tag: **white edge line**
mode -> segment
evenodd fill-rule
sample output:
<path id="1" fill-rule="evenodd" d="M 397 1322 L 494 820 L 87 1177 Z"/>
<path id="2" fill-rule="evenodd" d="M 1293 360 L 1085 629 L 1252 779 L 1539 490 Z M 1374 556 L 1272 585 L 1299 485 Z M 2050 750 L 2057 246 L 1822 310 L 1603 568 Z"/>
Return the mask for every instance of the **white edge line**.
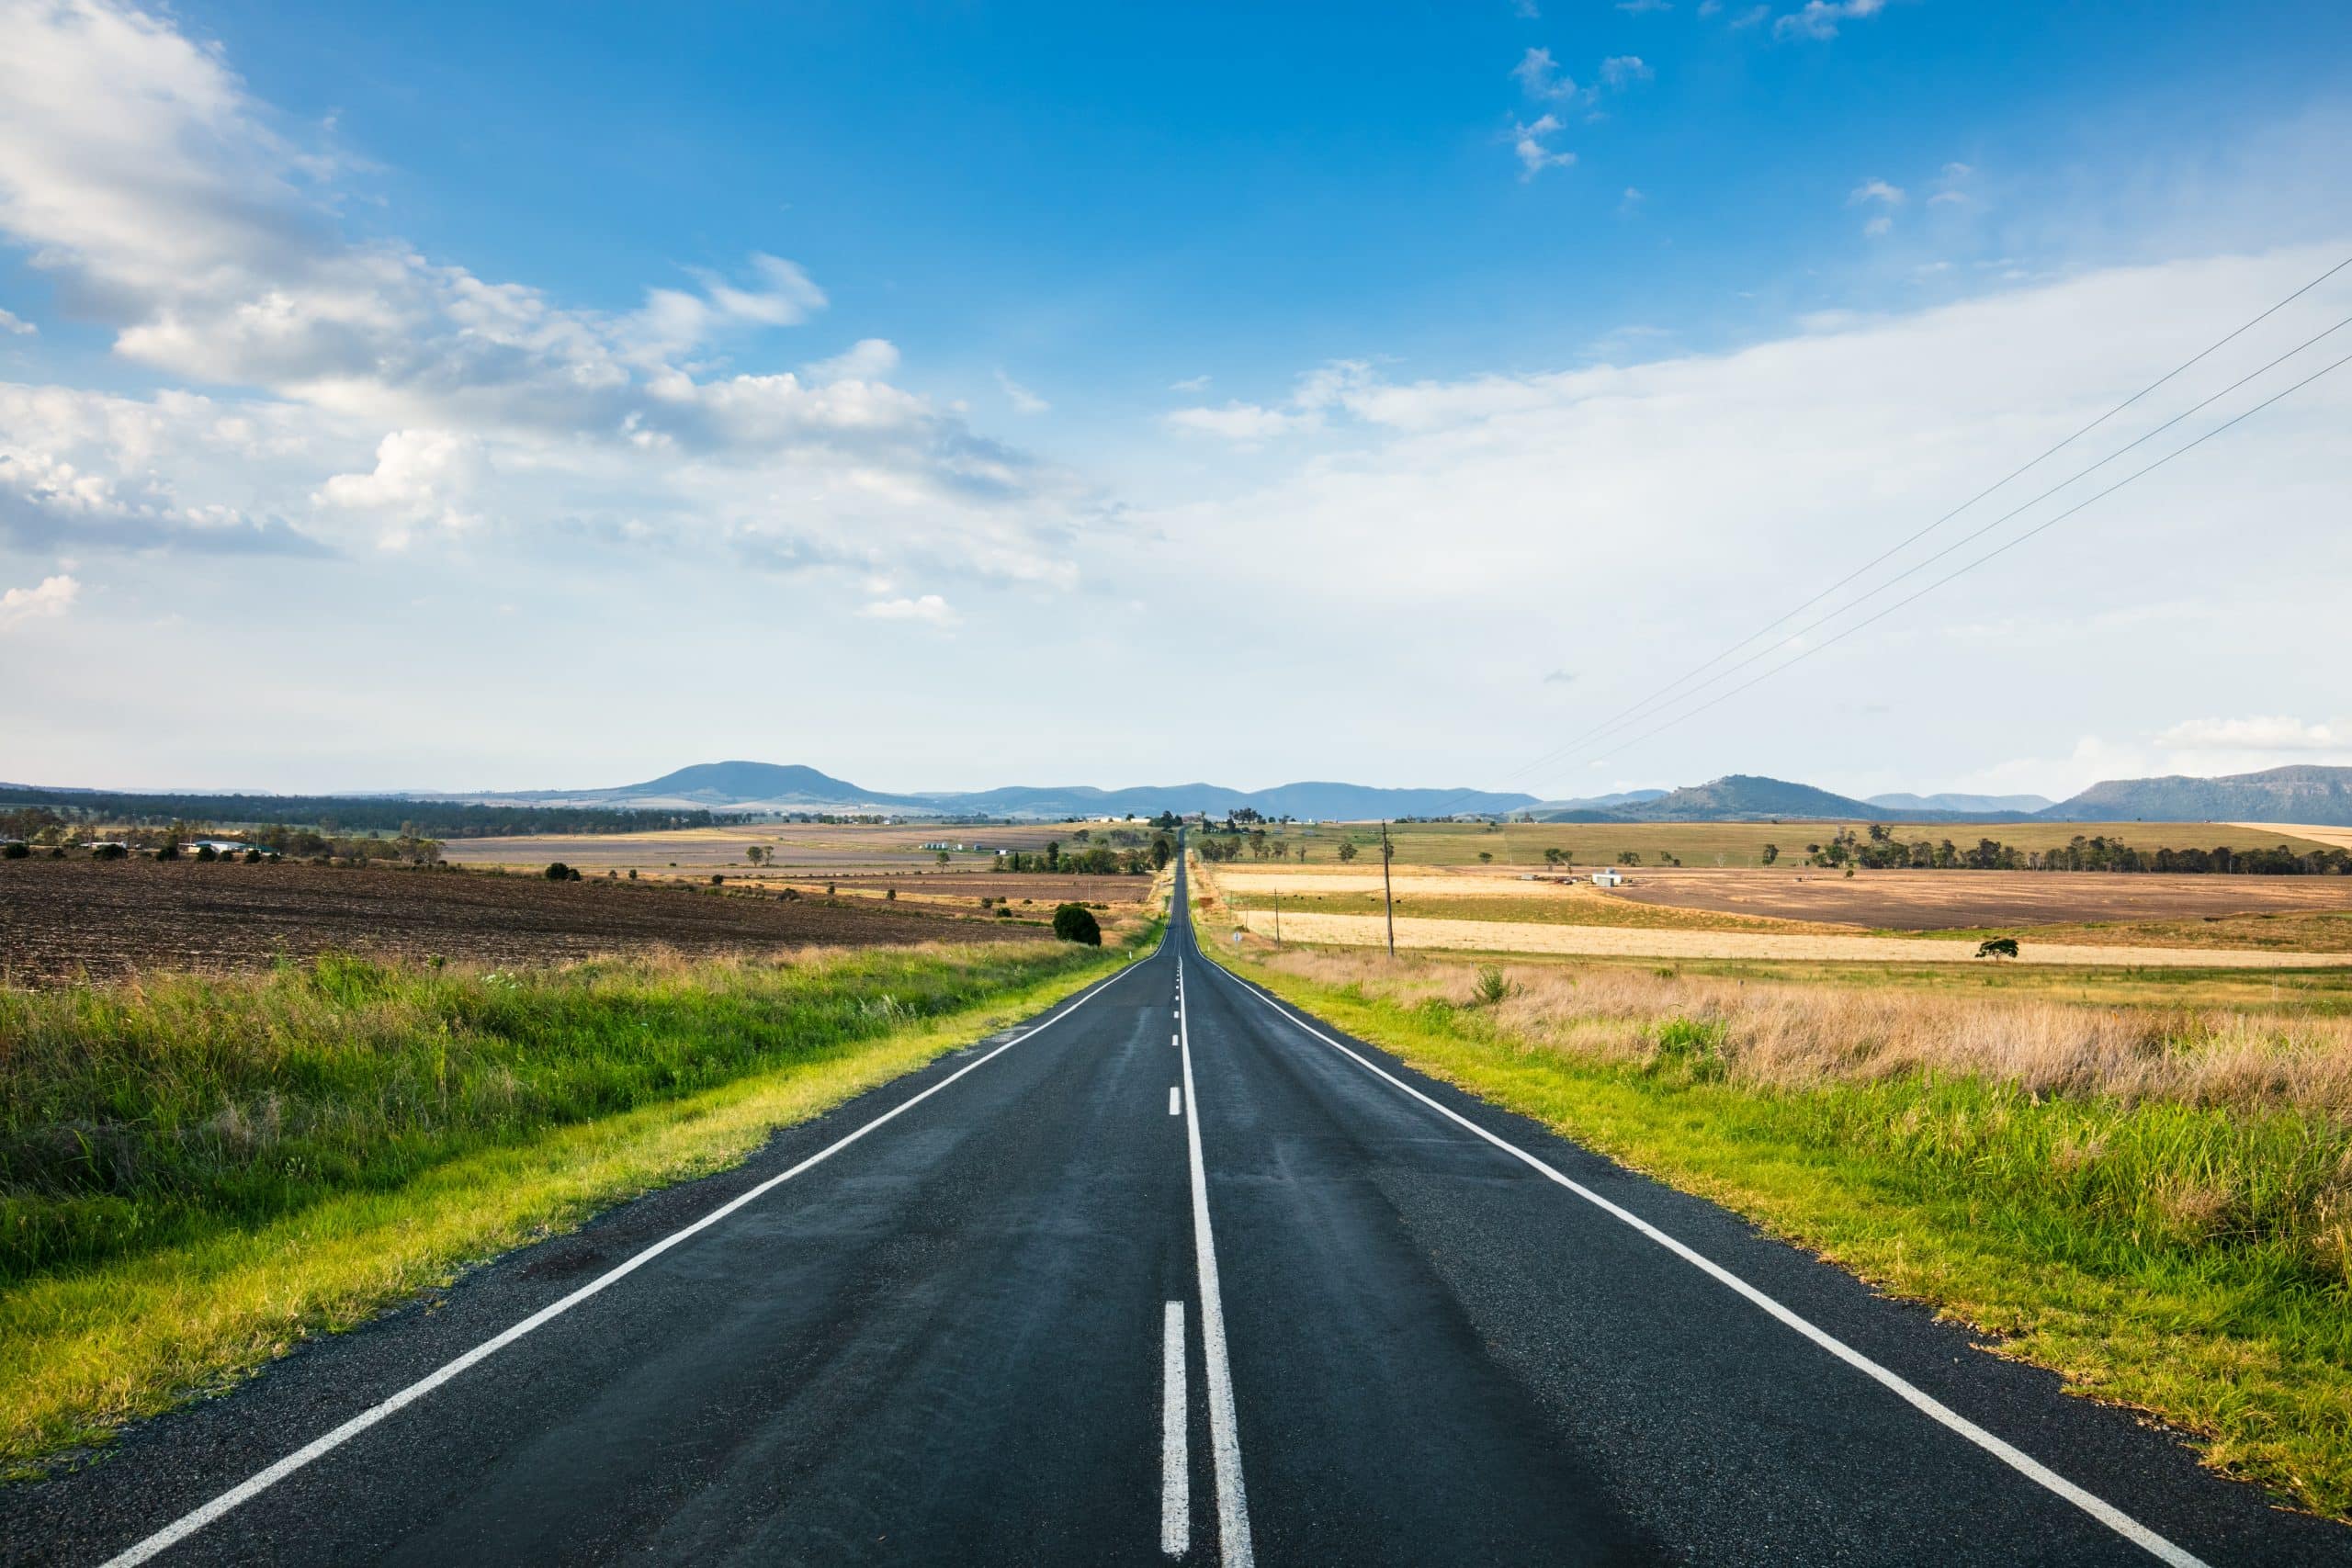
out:
<path id="1" fill-rule="evenodd" d="M 1112 984 L 1136 971 L 1132 963 L 1097 983 L 1057 1014 L 1001 1045 L 780 1174 L 765 1179 L 700 1219 L 641 1250 L 605 1274 L 479 1345 L 106 1561 L 101 1568 L 127 1568 L 147 1561 L 211 1524 L 275 1484 L 550 1321 L 597 1294 L 661 1255 L 842 1150 L 1001 1055 L 1063 1020 Z"/>
<path id="2" fill-rule="evenodd" d="M 1165 1303 L 1163 1332 L 1163 1479 L 1160 1545 L 1164 1554 L 1182 1558 L 1190 1549 L 1190 1530 L 1188 1431 L 1189 1409 L 1185 1390 L 1186 1353 L 1183 1303 L 1170 1300 Z"/>
<path id="3" fill-rule="evenodd" d="M 1216 966 L 1241 985 L 1244 990 L 1298 1029 L 1326 1043 L 1377 1077 L 1617 1219 L 1716 1280 L 1781 1322 L 1882 1384 L 1917 1408 L 2173 1568 L 2208 1568 L 2199 1558 L 1949 1407 L 1897 1374 L 1819 1327 L 1759 1290 L 1669 1235 L 1396 1077 L 1351 1049 L 1305 1022 L 1253 984 L 1220 965 Z"/>
<path id="4" fill-rule="evenodd" d="M 1220 1560 L 1225 1568 L 1252 1568 L 1254 1554 L 1247 1507 L 1233 1388 L 1228 1362 L 1208 1201 L 1196 1095 L 1189 1047 L 1189 1021 L 1180 1009 L 1183 1090 L 1195 1113 L 1184 1119 L 1187 1135 L 1210 1431 L 1219 1526 Z M 1182 959 L 1180 948 L 1178 968 L 1181 996 Z"/>

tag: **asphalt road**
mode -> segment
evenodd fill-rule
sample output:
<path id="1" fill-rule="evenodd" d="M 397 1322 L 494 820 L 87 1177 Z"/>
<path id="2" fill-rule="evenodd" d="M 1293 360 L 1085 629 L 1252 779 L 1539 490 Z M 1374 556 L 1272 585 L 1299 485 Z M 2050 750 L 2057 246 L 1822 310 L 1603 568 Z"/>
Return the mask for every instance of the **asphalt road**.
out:
<path id="1" fill-rule="evenodd" d="M 1271 1001 L 1199 953 L 1180 902 L 1164 947 L 1051 1012 L 782 1135 L 742 1169 L 663 1191 L 470 1275 L 438 1301 L 301 1349 L 233 1393 L 142 1426 L 85 1471 L 0 1493 L 0 1559 L 91 1563 L 144 1551 L 167 1562 L 1702 1563 L 2352 1562 L 2352 1535 L 2202 1472 L 2173 1438 L 2079 1399 L 1710 1206 L 1631 1174 Z"/>

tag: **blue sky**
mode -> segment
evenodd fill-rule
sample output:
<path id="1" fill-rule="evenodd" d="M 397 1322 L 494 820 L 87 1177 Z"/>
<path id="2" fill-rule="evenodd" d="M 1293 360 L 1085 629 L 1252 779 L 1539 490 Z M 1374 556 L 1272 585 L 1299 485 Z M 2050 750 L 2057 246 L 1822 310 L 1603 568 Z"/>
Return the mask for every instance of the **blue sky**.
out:
<path id="1" fill-rule="evenodd" d="M 1849 788 L 2073 788 L 2114 772 L 2352 760 L 2338 615 L 2345 405 L 2333 382 L 1784 678 L 1623 751 L 1527 766 L 1836 577 L 2352 251 L 2341 147 L 2352 124 L 2352 15 L 2340 6 L 1962 5 L 1955 0 L 1394 6 L 175 6 L 0 0 L 0 724 L 20 739 L 0 774 L 52 783 L 322 786 L 605 784 L 721 754 L 808 761 L 882 787 L 1166 780 L 1518 784 L 1549 796 L 1760 770 Z M 2352 308 L 2346 274 L 2144 411 L 2153 425 Z M 232 692 L 280 718 L 224 734 L 167 694 L 175 683 Z M 2297 566 L 2284 584 L 2244 566 L 2250 545 Z M 1194 679 L 1163 699 L 1149 682 L 1173 660 Z"/>

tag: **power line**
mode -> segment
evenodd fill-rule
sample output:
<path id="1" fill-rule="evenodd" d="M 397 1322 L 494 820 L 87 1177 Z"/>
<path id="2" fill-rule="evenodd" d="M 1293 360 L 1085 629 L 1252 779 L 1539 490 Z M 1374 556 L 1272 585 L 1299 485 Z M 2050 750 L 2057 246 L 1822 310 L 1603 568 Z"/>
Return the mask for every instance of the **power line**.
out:
<path id="1" fill-rule="evenodd" d="M 1825 626 L 2011 520 L 2276 367 L 2352 324 L 2349 315 L 2190 407 L 2067 478 L 1828 612 L 1724 669 L 1675 700 L 1679 702 L 1788 646 L 1796 639 Z M 1583 746 L 1630 721 L 1616 719 L 1555 754 L 1562 760 L 1574 756 Z"/>
<path id="2" fill-rule="evenodd" d="M 2024 464 L 1897 543 L 1848 574 L 1684 673 L 1571 740 L 1504 776 L 1500 782 L 1507 783 L 1559 761 L 1625 723 L 1644 716 L 1644 710 L 1651 708 L 1682 686 L 1813 605 L 1881 565 L 1888 559 L 2135 404 L 2352 265 L 2352 254 L 2347 256 L 2214 342 Z M 2094 470 L 2099 465 L 2095 464 L 2034 499 L 2038 502 Z M 1464 792 L 1439 804 L 1438 814 L 1478 792 Z M 1903 579 L 1899 576 L 1871 591 L 1877 592 Z M 2102 461 L 2108 461 L 2132 448 L 2127 446 Z M 2015 516 L 2019 507 L 1999 521 Z M 2177 423 L 2185 414 L 2165 423 Z M 1940 558 L 1949 549 L 1928 559 Z M 1744 668 L 1752 659 L 1734 668 Z"/>
<path id="3" fill-rule="evenodd" d="M 2349 354 L 2266 399 L 2189 442 L 2060 513 L 1849 627 L 1796 654 L 1787 660 L 1593 759 L 1602 761 L 1726 701 L 1857 633 L 2041 533 L 2068 517 L 2188 452 L 2352 361 Z"/>

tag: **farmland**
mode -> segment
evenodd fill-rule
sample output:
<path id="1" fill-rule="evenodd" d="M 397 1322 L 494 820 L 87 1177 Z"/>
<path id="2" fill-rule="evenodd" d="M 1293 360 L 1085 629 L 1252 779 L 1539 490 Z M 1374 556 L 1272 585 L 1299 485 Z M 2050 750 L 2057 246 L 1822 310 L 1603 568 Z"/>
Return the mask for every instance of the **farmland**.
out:
<path id="1" fill-rule="evenodd" d="M 1035 937 L 1035 923 L 886 908 L 877 900 L 793 899 L 605 879 L 555 884 L 541 877 L 274 863 L 63 860 L 0 861 L 0 970 L 17 983 L 108 977 L 152 970 L 231 971 L 330 951 L 511 964 L 544 964 L 651 946 L 706 953 L 812 945 L 859 946 Z"/>
<path id="2" fill-rule="evenodd" d="M 1806 843 L 1826 841 L 1842 825 L 1861 832 L 1865 822 L 1784 821 L 1663 823 L 1405 823 L 1390 828 L 1399 866 L 1471 866 L 1487 863 L 1529 867 L 1544 865 L 1545 849 L 1560 849 L 1583 865 L 1615 864 L 1623 853 L 1637 854 L 1647 866 L 1670 854 L 1689 865 L 1761 866 L 1767 845 L 1777 846 L 1783 862 L 1802 859 Z M 2141 849 L 2255 849 L 2283 844 L 2301 853 L 2329 846 L 2283 827 L 2220 823 L 2125 822 L 2106 824 L 2047 822 L 1906 824 L 1889 818 L 1899 839 L 1951 840 L 1965 847 L 1987 836 L 2024 851 L 2057 849 L 2076 836 L 2116 838 Z M 1353 842 L 1363 859 L 1377 866 L 1378 825 L 1333 823 L 1269 831 L 1296 850 L 1303 846 L 1311 865 L 1335 864 L 1340 842 Z"/>

